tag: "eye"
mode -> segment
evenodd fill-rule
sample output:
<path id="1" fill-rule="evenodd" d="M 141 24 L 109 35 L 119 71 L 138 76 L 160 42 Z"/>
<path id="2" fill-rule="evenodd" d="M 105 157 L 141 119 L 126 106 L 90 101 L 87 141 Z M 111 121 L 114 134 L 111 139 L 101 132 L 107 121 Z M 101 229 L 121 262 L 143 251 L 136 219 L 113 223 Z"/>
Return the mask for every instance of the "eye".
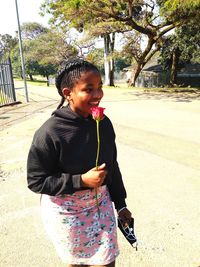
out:
<path id="1" fill-rule="evenodd" d="M 85 90 L 84 91 L 88 93 L 91 93 L 93 90 L 93 88 L 85 88 Z"/>

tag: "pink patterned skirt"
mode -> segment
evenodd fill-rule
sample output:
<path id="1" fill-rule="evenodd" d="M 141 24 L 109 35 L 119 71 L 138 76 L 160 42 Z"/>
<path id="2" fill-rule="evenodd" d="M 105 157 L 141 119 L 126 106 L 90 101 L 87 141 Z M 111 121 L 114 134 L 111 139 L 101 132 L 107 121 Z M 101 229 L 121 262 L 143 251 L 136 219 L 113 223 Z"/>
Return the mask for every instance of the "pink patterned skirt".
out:
<path id="1" fill-rule="evenodd" d="M 116 221 L 112 202 L 111 202 L 109 193 L 106 186 L 102 186 L 98 188 L 98 200 L 100 214 L 98 212 L 95 195 L 95 190 L 88 190 L 78 191 L 71 195 L 52 196 L 42 195 L 41 200 L 41 206 L 42 216 L 45 228 L 56 249 L 58 254 L 64 263 L 72 264 L 99 265 L 104 265 L 113 262 L 119 253 L 117 241 L 117 236 Z"/>

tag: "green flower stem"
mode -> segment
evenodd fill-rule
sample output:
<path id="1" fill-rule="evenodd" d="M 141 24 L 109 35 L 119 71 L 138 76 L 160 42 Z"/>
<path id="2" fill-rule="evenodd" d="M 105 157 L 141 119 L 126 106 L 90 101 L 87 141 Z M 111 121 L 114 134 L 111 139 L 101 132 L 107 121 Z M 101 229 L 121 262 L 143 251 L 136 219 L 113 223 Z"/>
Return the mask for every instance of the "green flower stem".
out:
<path id="1" fill-rule="evenodd" d="M 96 124 L 97 134 L 97 144 L 98 144 L 97 148 L 96 163 L 96 169 L 98 169 L 98 162 L 99 158 L 100 144 L 99 128 L 99 120 L 96 120 Z"/>
<path id="2" fill-rule="evenodd" d="M 100 144 L 99 128 L 99 121 L 101 121 L 97 119 L 96 121 L 97 137 L 97 148 L 96 163 L 96 170 L 98 170 L 98 162 L 99 158 Z M 100 216 L 100 212 L 98 198 L 98 188 L 95 188 L 95 193 L 96 203 L 98 211 L 99 216 Z"/>

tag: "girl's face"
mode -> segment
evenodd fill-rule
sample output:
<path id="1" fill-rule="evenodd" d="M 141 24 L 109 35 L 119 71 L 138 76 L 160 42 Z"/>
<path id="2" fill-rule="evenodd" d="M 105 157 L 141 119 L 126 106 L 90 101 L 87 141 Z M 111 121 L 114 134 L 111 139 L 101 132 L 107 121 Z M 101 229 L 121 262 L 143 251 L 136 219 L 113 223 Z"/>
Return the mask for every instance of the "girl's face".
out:
<path id="1" fill-rule="evenodd" d="M 81 76 L 74 86 L 71 91 L 70 89 L 64 88 L 63 91 L 64 96 L 68 99 L 71 109 L 78 114 L 83 116 L 86 117 L 90 114 L 91 114 L 91 107 L 95 107 L 99 105 L 100 101 L 103 97 L 102 82 L 100 74 L 98 72 L 91 70 L 93 71 L 87 71 L 82 73 Z"/>

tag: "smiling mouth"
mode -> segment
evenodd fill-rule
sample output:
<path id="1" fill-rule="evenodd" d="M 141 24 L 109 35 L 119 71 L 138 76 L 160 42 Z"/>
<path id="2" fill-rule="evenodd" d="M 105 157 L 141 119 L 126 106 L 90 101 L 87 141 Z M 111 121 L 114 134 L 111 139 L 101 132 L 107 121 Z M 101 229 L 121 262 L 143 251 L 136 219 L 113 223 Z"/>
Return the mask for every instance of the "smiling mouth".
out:
<path id="1" fill-rule="evenodd" d="M 100 101 L 97 101 L 93 102 L 88 103 L 92 106 L 98 106 Z"/>

